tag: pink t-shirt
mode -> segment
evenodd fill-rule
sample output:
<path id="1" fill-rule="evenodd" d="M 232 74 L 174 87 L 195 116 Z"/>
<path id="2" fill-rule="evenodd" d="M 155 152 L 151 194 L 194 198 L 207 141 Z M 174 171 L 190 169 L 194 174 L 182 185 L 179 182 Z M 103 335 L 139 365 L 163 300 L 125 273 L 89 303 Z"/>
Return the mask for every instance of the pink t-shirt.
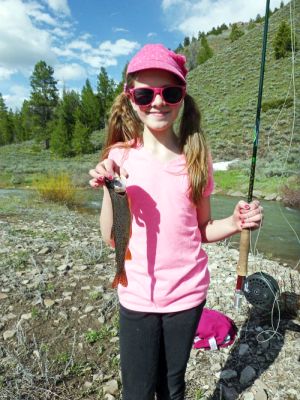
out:
<path id="1" fill-rule="evenodd" d="M 132 260 L 127 260 L 125 265 L 128 281 L 128 287 L 118 286 L 118 292 L 120 303 L 126 308 L 137 311 L 150 312 L 176 312 L 197 306 L 205 299 L 210 279 L 207 264 L 207 255 L 201 245 L 201 235 L 198 225 L 196 208 L 188 197 L 188 189 L 189 185 L 184 154 L 166 162 L 162 162 L 155 158 L 142 146 L 130 149 L 114 148 L 110 151 L 108 158 L 112 159 L 119 165 L 124 167 L 129 175 L 127 182 L 127 191 L 130 201 L 132 216 L 132 234 L 129 244 Z M 209 196 L 213 189 L 212 167 L 210 164 L 210 179 L 203 196 Z"/>

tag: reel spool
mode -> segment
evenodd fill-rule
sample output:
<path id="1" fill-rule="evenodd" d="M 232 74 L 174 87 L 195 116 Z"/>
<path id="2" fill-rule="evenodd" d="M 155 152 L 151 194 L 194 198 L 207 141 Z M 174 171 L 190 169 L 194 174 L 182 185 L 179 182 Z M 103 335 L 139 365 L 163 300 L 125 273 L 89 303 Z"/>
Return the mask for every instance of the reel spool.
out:
<path id="1" fill-rule="evenodd" d="M 244 289 L 243 287 L 244 294 L 248 302 L 255 307 L 264 310 L 271 310 L 275 300 L 278 297 L 277 294 L 280 290 L 277 282 L 272 276 L 262 272 L 257 272 L 245 278 Z"/>

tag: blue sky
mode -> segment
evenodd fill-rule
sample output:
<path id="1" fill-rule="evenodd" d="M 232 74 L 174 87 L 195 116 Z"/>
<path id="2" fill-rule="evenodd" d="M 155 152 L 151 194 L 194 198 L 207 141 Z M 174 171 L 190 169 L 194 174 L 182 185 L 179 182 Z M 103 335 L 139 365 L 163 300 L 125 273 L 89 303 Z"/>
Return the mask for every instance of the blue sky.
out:
<path id="1" fill-rule="evenodd" d="M 30 96 L 30 76 L 36 63 L 40 60 L 44 60 L 53 67 L 60 91 L 63 86 L 80 91 L 86 79 L 96 88 L 96 79 L 101 67 L 106 69 L 110 77 L 116 81 L 120 80 L 122 71 L 127 61 L 146 43 L 162 43 L 173 50 L 182 42 L 185 36 L 197 36 L 199 31 L 207 31 L 225 22 L 227 24 L 240 21 L 248 21 L 259 13 L 263 16 L 265 9 L 265 0 L 0 0 L 0 90 L 8 107 L 15 108 L 20 107 L 24 99 Z M 271 10 L 279 6 L 281 0 L 271 0 Z"/>

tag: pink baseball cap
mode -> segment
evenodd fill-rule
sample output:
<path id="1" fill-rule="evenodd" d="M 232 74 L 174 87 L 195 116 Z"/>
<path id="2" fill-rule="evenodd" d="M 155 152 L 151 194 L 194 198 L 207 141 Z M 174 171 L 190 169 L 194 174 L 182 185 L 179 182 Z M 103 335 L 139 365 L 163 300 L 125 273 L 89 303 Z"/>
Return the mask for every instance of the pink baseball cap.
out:
<path id="1" fill-rule="evenodd" d="M 185 66 L 186 58 L 184 55 L 178 54 L 166 48 L 161 44 L 147 44 L 135 55 L 129 63 L 127 69 L 127 74 L 134 73 L 142 70 L 151 69 L 159 69 L 171 72 L 177 76 L 186 84 L 186 80 L 185 78 L 188 72 L 187 68 Z"/>

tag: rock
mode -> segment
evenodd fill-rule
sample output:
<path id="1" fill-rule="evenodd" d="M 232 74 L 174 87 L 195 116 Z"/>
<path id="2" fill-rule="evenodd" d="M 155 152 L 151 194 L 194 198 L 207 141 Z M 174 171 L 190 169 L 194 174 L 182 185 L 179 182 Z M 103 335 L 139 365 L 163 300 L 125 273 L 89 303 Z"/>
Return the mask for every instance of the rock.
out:
<path id="1" fill-rule="evenodd" d="M 236 400 L 238 396 L 238 392 L 233 388 L 230 388 L 226 386 L 222 385 L 221 388 L 221 395 L 220 399 L 229 400 Z"/>
<path id="2" fill-rule="evenodd" d="M 255 395 L 251 392 L 246 392 L 243 397 L 243 400 L 256 400 L 256 397 L 253 396 Z"/>
<path id="3" fill-rule="evenodd" d="M 74 292 L 64 292 L 62 293 L 63 297 L 71 297 L 73 293 Z"/>
<path id="4" fill-rule="evenodd" d="M 84 271 L 88 269 L 88 266 L 84 265 L 79 265 L 81 266 L 77 266 L 77 271 L 83 272 Z"/>
<path id="5" fill-rule="evenodd" d="M 240 198 L 244 197 L 244 194 L 242 192 L 238 191 L 234 192 L 235 191 L 230 191 L 229 190 L 228 195 L 235 197 L 240 197 Z"/>
<path id="6" fill-rule="evenodd" d="M 8 295 L 4 294 L 5 293 L 0 293 L 0 300 L 3 300 L 8 298 Z"/>
<path id="7" fill-rule="evenodd" d="M 95 307 L 90 305 L 87 305 L 84 310 L 84 313 L 92 313 L 90 312 L 94 311 Z"/>
<path id="8" fill-rule="evenodd" d="M 253 192 L 253 196 L 256 198 L 263 198 L 263 193 L 262 192 L 258 190 L 254 190 Z"/>
<path id="9" fill-rule="evenodd" d="M 9 313 L 5 315 L 4 314 L 3 321 L 7 321 L 12 320 L 17 318 L 17 315 L 16 315 L 12 313 Z"/>
<path id="10" fill-rule="evenodd" d="M 14 337 L 16 333 L 16 330 L 8 330 L 3 333 L 3 338 L 4 340 L 8 340 Z"/>
<path id="11" fill-rule="evenodd" d="M 273 194 L 266 195 L 264 199 L 270 201 L 275 201 L 277 197 L 277 194 L 275 193 L 271 193 Z"/>
<path id="12" fill-rule="evenodd" d="M 32 314 L 30 313 L 25 313 L 27 314 L 22 314 L 21 316 L 21 320 L 30 320 L 32 318 Z"/>
<path id="13" fill-rule="evenodd" d="M 248 386 L 251 382 L 256 376 L 256 372 L 253 367 L 252 367 L 248 365 L 248 366 L 243 369 L 241 373 L 240 380 L 239 379 L 240 384 Z"/>
<path id="14" fill-rule="evenodd" d="M 255 397 L 254 395 L 255 400 L 268 400 L 268 396 L 266 391 L 262 388 L 256 388 L 253 390 Z"/>
<path id="15" fill-rule="evenodd" d="M 51 248 L 49 247 L 45 247 L 41 249 L 38 253 L 40 255 L 45 255 L 50 253 L 51 252 Z"/>
<path id="16" fill-rule="evenodd" d="M 88 381 L 86 381 L 83 386 L 85 390 L 86 389 L 90 389 L 92 387 L 93 383 Z"/>
<path id="17" fill-rule="evenodd" d="M 82 292 L 83 291 L 89 290 L 92 288 L 89 286 L 83 286 L 85 287 L 81 287 Z"/>
<path id="18" fill-rule="evenodd" d="M 98 373 L 93 375 L 93 381 L 103 381 L 103 373 L 101 372 Z"/>
<path id="19" fill-rule="evenodd" d="M 228 370 L 223 370 L 220 375 L 220 378 L 223 379 L 227 380 L 237 377 L 237 373 L 236 371 L 231 369 L 226 369 Z"/>
<path id="20" fill-rule="evenodd" d="M 240 345 L 239 348 L 239 356 L 241 356 L 241 357 L 245 355 L 249 352 L 249 346 L 248 344 L 244 344 L 244 343 Z"/>
<path id="21" fill-rule="evenodd" d="M 55 303 L 56 302 L 52 300 L 47 298 L 48 299 L 44 299 L 43 301 L 46 308 L 51 308 Z"/>
<path id="22" fill-rule="evenodd" d="M 67 264 L 64 264 L 60 266 L 56 269 L 61 272 L 62 272 L 70 270 L 71 267 Z"/>
<path id="23" fill-rule="evenodd" d="M 103 391 L 105 394 L 107 393 L 112 395 L 116 395 L 117 394 L 119 389 L 117 381 L 113 379 L 105 383 L 105 385 L 103 387 Z"/>
<path id="24" fill-rule="evenodd" d="M 115 400 L 115 397 L 112 395 L 108 393 L 106 395 L 105 393 L 104 399 L 107 400 Z"/>

